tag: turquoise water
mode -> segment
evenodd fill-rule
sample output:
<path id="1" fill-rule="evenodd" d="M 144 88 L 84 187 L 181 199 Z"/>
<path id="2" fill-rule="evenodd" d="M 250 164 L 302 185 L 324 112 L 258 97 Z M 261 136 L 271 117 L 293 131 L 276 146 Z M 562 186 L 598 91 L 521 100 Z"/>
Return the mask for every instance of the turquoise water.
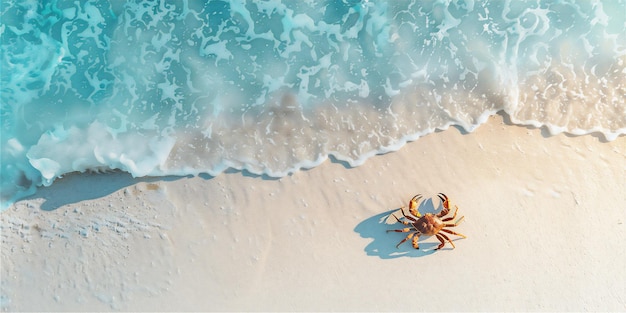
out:
<path id="1" fill-rule="evenodd" d="M 37 186 L 48 185 L 63 174 L 76 171 L 119 169 L 137 176 L 156 175 L 219 174 L 227 168 L 244 169 L 257 174 L 281 176 L 320 164 L 331 155 L 356 167 L 375 154 L 397 150 L 408 141 L 455 124 L 470 132 L 498 111 L 506 112 L 514 123 L 547 127 L 552 133 L 565 132 L 575 134 L 602 133 L 609 141 L 626 132 L 626 1 L 491 1 L 68 1 L 2 1 L 1 125 L 1 207 L 34 192 Z"/>

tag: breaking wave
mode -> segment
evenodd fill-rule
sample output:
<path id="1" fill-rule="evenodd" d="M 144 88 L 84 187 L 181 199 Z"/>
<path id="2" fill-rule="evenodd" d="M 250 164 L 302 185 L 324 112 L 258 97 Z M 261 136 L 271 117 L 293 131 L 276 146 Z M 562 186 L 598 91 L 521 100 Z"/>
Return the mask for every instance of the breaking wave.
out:
<path id="1" fill-rule="evenodd" d="M 0 31 L 2 35 L 1 110 L 1 183 L 3 207 L 68 172 L 117 168 L 137 176 L 156 175 L 218 174 L 228 168 L 243 169 L 258 174 L 279 176 L 320 164 L 331 155 L 356 167 L 375 154 L 393 151 L 423 135 L 457 124 L 470 132 L 499 110 L 506 112 L 514 123 L 547 127 L 552 133 L 567 132 L 578 135 L 599 131 L 609 141 L 626 132 L 626 3 L 622 1 L 557 2 L 549 1 L 285 1 L 87 1 L 3 1 Z"/>

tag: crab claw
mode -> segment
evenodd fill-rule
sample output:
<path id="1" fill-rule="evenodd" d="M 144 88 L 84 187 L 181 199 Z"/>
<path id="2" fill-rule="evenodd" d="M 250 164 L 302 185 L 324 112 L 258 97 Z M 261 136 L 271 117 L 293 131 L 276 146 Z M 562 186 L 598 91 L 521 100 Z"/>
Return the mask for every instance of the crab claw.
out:
<path id="1" fill-rule="evenodd" d="M 410 200 L 409 205 L 409 211 L 413 216 L 418 217 L 418 218 L 422 216 L 419 212 L 418 209 L 418 201 L 423 197 L 421 196 L 423 195 L 419 194 L 417 195 L 416 195 Z"/>
<path id="2" fill-rule="evenodd" d="M 443 193 L 439 193 L 437 196 L 443 201 L 442 206 L 443 204 L 444 209 L 449 209 L 449 201 L 448 197 L 444 194 Z"/>
<path id="3" fill-rule="evenodd" d="M 423 195 L 420 194 L 416 195 L 410 200 L 409 207 L 410 210 L 417 208 L 418 201 L 423 197 L 421 196 Z"/>

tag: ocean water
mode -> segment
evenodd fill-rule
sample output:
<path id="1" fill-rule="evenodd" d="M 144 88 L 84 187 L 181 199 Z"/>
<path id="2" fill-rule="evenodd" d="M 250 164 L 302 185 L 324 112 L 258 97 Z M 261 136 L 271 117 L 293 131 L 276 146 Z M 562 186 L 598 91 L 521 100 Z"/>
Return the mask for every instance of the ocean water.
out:
<path id="1" fill-rule="evenodd" d="M 471 132 L 497 111 L 505 111 L 514 123 L 546 127 L 553 133 L 565 132 L 580 135 L 598 131 L 609 141 L 626 132 L 626 1 L 336 1 L 138 1 L 19 1 L 1 0 L 1 192 L 2 208 L 71 171 L 120 169 L 136 176 L 157 175 L 219 174 L 229 167 L 277 177 L 320 164 L 331 155 L 356 167 L 378 153 L 398 150 L 408 141 L 455 124 Z"/>

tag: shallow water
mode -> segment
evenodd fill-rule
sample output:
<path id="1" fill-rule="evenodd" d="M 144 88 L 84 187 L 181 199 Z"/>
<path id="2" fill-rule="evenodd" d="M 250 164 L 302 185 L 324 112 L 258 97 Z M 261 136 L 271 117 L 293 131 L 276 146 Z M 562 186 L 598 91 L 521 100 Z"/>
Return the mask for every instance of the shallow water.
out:
<path id="1" fill-rule="evenodd" d="M 2 206 L 34 192 L 37 186 L 51 184 L 57 177 L 72 171 L 119 169 L 138 175 L 218 174 L 228 168 L 245 169 L 253 173 L 279 176 L 320 164 L 331 155 L 356 167 L 375 154 L 397 150 L 408 141 L 455 124 L 471 132 L 495 112 L 505 111 L 514 123 L 547 127 L 552 133 L 567 132 L 577 135 L 600 131 L 609 141 L 626 132 L 626 1 L 567 3 L 540 1 L 447 2 L 443 1 L 317 1 L 244 3 L 240 1 L 170 2 L 133 1 L 129 2 L 92 1 L 83 4 L 67 1 L 3 1 L 1 22 L 2 44 L 2 139 Z"/>

